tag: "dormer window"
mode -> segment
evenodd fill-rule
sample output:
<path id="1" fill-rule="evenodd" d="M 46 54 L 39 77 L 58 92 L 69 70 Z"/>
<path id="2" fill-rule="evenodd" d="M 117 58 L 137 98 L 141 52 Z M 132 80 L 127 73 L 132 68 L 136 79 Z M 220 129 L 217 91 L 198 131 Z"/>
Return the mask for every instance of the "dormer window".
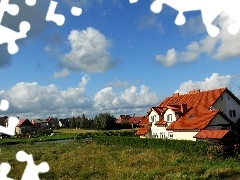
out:
<path id="1" fill-rule="evenodd" d="M 172 122 L 172 114 L 168 114 L 167 117 L 167 122 Z"/>
<path id="2" fill-rule="evenodd" d="M 230 117 L 236 117 L 236 111 L 234 110 L 229 110 L 229 113 Z"/>
<path id="3" fill-rule="evenodd" d="M 156 122 L 156 115 L 152 115 L 154 116 L 151 116 L 151 122 Z"/>

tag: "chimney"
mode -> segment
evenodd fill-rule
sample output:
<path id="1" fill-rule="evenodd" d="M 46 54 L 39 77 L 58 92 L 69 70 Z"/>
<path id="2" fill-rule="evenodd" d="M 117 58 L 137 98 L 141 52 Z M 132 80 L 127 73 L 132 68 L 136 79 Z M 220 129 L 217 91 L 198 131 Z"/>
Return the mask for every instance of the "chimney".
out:
<path id="1" fill-rule="evenodd" d="M 179 97 L 179 93 L 173 93 L 173 97 Z"/>
<path id="2" fill-rule="evenodd" d="M 182 114 L 185 114 L 187 111 L 187 104 L 181 104 L 181 110 Z"/>
<path id="3" fill-rule="evenodd" d="M 189 94 L 196 94 L 200 92 L 200 89 L 195 90 L 197 89 L 195 89 L 191 91 L 190 90 Z"/>

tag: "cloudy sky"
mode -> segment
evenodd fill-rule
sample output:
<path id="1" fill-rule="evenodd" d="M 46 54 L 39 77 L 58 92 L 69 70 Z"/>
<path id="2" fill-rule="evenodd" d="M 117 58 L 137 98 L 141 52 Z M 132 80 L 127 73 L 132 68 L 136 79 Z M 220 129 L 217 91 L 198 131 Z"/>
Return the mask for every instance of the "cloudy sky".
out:
<path id="1" fill-rule="evenodd" d="M 11 105 L 6 112 L 1 111 L 1 115 L 17 115 L 23 118 L 46 118 L 50 116 L 61 118 L 81 115 L 85 113 L 87 117 L 91 118 L 102 112 L 107 112 L 117 117 L 121 114 L 129 114 L 144 115 L 150 107 L 159 104 L 165 97 L 170 96 L 175 92 L 186 93 L 193 89 L 205 90 L 223 87 L 228 87 L 236 96 L 240 97 L 239 61 L 240 51 L 239 45 L 240 33 L 234 36 L 229 34 L 227 30 L 228 25 L 234 20 L 226 14 L 222 13 L 212 22 L 220 28 L 220 34 L 216 37 L 209 36 L 204 25 L 199 11 L 185 13 L 186 23 L 178 27 L 174 22 L 178 12 L 165 4 L 160 14 L 155 14 L 150 10 L 151 0 L 142 0 L 132 4 L 127 0 L 59 0 L 55 13 L 65 15 L 65 22 L 61 27 L 53 22 L 45 20 L 50 2 L 49 0 L 38 0 L 36 5 L 32 7 L 27 6 L 24 0 L 12 0 L 9 2 L 18 4 L 20 8 L 19 14 L 15 16 L 5 13 L 1 24 L 18 32 L 20 21 L 28 21 L 32 26 L 25 39 L 16 41 L 20 49 L 16 54 L 10 55 L 7 50 L 7 44 L 0 45 L 0 98 L 8 100 Z M 82 14 L 78 16 L 73 16 L 70 11 L 73 6 L 82 8 Z"/>

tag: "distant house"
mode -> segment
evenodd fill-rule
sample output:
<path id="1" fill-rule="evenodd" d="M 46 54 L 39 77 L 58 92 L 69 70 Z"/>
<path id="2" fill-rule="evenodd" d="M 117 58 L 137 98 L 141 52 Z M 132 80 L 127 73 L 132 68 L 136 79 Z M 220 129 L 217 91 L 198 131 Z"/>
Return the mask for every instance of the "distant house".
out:
<path id="1" fill-rule="evenodd" d="M 128 123 L 132 125 L 132 129 L 134 127 L 138 127 L 139 123 L 140 123 L 144 116 L 135 116 L 131 117 L 128 121 Z"/>
<path id="2" fill-rule="evenodd" d="M 16 133 L 19 134 L 30 133 L 36 130 L 36 127 L 27 119 L 21 119 L 20 118 L 19 123 L 16 127 Z"/>
<path id="3" fill-rule="evenodd" d="M 117 118 L 115 122 L 117 122 L 115 123 L 119 125 L 119 127 L 124 128 L 131 128 L 131 124 L 128 122 L 131 117 L 130 115 L 120 115 L 118 119 Z"/>
<path id="4" fill-rule="evenodd" d="M 2 126 L 6 127 L 7 124 L 6 124 L 8 117 L 6 116 L 2 117 L 0 117 L 0 126 Z"/>
<path id="5" fill-rule="evenodd" d="M 40 129 L 48 127 L 48 123 L 47 120 L 35 119 L 34 119 L 30 121 L 32 122 L 31 123 L 38 129 Z"/>
<path id="6" fill-rule="evenodd" d="M 116 123 L 122 123 L 120 124 L 127 123 L 128 123 L 128 120 L 132 117 L 129 115 L 120 115 L 118 119 L 117 118 Z"/>
<path id="7" fill-rule="evenodd" d="M 50 117 L 46 119 L 48 127 L 51 127 L 49 128 L 54 127 L 58 126 L 58 120 L 59 119 Z"/>
<path id="8" fill-rule="evenodd" d="M 64 128 L 68 127 L 69 125 L 69 120 L 67 119 L 59 119 L 58 122 L 59 127 Z"/>
<path id="9" fill-rule="evenodd" d="M 187 140 L 216 139 L 230 138 L 235 139 L 238 135 L 236 122 L 240 119 L 240 100 L 230 91 L 226 88 L 222 88 L 206 91 L 194 90 L 186 94 L 181 95 L 175 92 L 172 96 L 168 97 L 156 107 L 151 107 L 147 113 L 148 117 L 148 123 L 152 124 L 144 127 L 140 122 L 140 127 L 136 133 L 137 136 L 152 138 L 161 138 L 172 139 Z"/>
<path id="10" fill-rule="evenodd" d="M 140 137 L 141 138 L 150 138 L 151 136 L 151 127 L 152 123 L 150 122 L 149 121 L 149 117 L 150 116 L 146 115 L 141 119 L 141 123 L 140 121 L 139 126 L 140 128 L 137 130 L 136 135 Z"/>

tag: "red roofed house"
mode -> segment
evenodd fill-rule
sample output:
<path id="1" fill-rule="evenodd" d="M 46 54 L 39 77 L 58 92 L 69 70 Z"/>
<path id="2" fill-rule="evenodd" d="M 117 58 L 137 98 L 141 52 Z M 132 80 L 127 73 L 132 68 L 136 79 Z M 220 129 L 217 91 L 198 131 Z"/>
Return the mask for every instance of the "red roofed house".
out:
<path id="1" fill-rule="evenodd" d="M 141 121 L 143 117 L 144 116 L 135 116 L 131 117 L 128 121 L 128 124 L 129 122 L 132 126 L 133 129 L 134 127 L 138 126 Z"/>
<path id="2" fill-rule="evenodd" d="M 191 91 L 187 94 L 180 95 L 179 93 L 174 93 L 173 96 L 167 98 L 161 103 L 156 107 L 151 107 L 148 113 L 148 120 L 150 124 L 151 122 L 151 127 L 146 134 L 148 137 L 155 138 L 163 138 L 185 140 L 208 139 L 220 139 L 226 137 L 230 134 L 237 134 L 236 127 L 236 123 L 240 117 L 240 100 L 230 91 L 226 88 L 222 88 L 220 89 L 211 90 L 205 91 L 195 90 Z M 141 126 L 138 130 L 139 132 L 143 130 Z M 138 131 L 136 134 L 138 135 Z"/>
<path id="3" fill-rule="evenodd" d="M 129 115 L 120 115 L 118 119 L 117 118 L 116 123 L 122 123 L 120 124 L 124 123 L 128 123 L 128 120 L 132 117 Z"/>
<path id="4" fill-rule="evenodd" d="M 35 130 L 35 126 L 27 119 L 20 119 L 18 125 L 16 127 L 16 133 L 18 134 L 22 134 L 30 132 L 33 132 Z"/>
<path id="5" fill-rule="evenodd" d="M 151 127 L 152 123 L 149 121 L 149 117 L 147 114 L 146 116 L 142 116 L 144 117 L 142 118 L 140 123 L 139 124 L 140 127 L 135 134 L 138 136 L 140 136 L 142 138 L 150 138 L 151 136 Z"/>

